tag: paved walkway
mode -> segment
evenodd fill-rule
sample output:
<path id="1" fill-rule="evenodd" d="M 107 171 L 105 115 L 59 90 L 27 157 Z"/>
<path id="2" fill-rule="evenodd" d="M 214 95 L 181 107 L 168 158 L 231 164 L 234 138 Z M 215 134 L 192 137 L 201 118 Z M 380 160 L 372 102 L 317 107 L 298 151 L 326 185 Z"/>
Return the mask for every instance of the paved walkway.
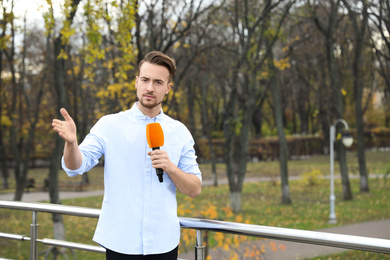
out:
<path id="1" fill-rule="evenodd" d="M 61 200 L 64 199 L 78 198 L 85 197 L 90 197 L 94 196 L 103 195 L 103 191 L 101 190 L 95 190 L 93 191 L 60 191 L 60 192 L 59 196 Z M 32 192 L 26 192 L 23 194 L 22 201 L 25 202 L 35 202 L 50 201 L 49 194 L 46 190 L 46 192 L 42 191 L 34 191 Z M 3 193 L 5 194 L 0 194 L 0 200 L 4 200 L 9 201 L 13 200 L 15 194 L 11 193 Z"/>
<path id="2" fill-rule="evenodd" d="M 264 239 L 260 239 L 243 245 L 245 247 L 251 248 L 255 245 L 259 249 L 263 247 L 265 248 L 265 259 L 274 260 L 295 260 L 311 258 L 333 254 L 336 254 L 347 250 L 331 247 L 319 246 L 292 242 Z M 388 239 L 390 240 L 390 219 L 385 220 L 361 223 L 321 230 L 320 231 L 332 233 L 352 235 Z M 87 197 L 102 195 L 103 191 L 100 190 L 96 191 L 60 191 L 60 199 Z M 48 192 L 30 192 L 28 193 L 24 193 L 22 201 L 27 202 L 49 201 L 49 197 Z M 228 259 L 229 254 L 230 253 L 219 248 L 210 250 L 208 251 L 213 260 Z M 180 259 L 195 260 L 194 252 L 182 254 L 179 255 Z M 282 245 L 285 249 L 283 250 L 279 249 L 276 253 L 271 250 L 271 245 L 274 241 L 277 246 Z M 0 200 L 13 200 L 13 194 L 0 194 Z M 245 182 L 265 181 L 269 180 L 265 178 L 247 178 Z M 204 180 L 203 186 L 212 185 L 211 181 Z M 227 183 L 227 180 L 219 180 L 220 185 Z"/>

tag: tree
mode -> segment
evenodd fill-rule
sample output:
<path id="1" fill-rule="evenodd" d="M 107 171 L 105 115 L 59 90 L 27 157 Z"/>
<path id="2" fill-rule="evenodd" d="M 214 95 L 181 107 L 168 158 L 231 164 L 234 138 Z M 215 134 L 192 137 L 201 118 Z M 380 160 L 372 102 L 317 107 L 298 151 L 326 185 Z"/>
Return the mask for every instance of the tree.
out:
<path id="1" fill-rule="evenodd" d="M 373 25 L 373 32 L 370 34 L 372 38 L 371 42 L 379 65 L 378 72 L 379 70 L 379 75 L 383 78 L 384 82 L 384 103 L 390 108 L 390 37 L 388 33 L 390 26 L 390 3 L 385 0 L 380 0 L 378 1 L 370 1 L 370 13 L 369 17 Z M 385 122 L 385 126 L 388 127 L 390 126 L 390 115 L 386 112 Z"/>
<path id="2" fill-rule="evenodd" d="M 362 104 L 364 83 L 363 78 L 364 73 L 363 68 L 364 63 L 363 58 L 365 42 L 365 38 L 368 22 L 368 4 L 366 0 L 360 1 L 361 9 L 359 10 L 353 10 L 348 0 L 342 0 L 347 9 L 354 32 L 354 55 L 352 67 L 354 81 L 353 86 L 354 84 L 355 108 L 357 136 L 357 144 L 360 179 L 360 191 L 365 192 L 369 192 L 368 176 L 365 155 L 364 135 L 363 114 L 363 108 Z"/>
<path id="3" fill-rule="evenodd" d="M 318 29 L 323 35 L 325 39 L 325 45 L 329 84 L 331 91 L 331 96 L 334 103 L 330 103 L 331 107 L 331 114 L 327 116 L 329 119 L 328 123 L 324 128 L 324 133 L 328 133 L 331 124 L 333 124 L 333 121 L 343 117 L 343 103 L 340 78 L 339 72 L 340 70 L 337 63 L 336 52 L 337 47 L 336 30 L 339 23 L 339 12 L 341 0 L 335 0 L 321 1 L 317 1 L 313 4 L 308 0 L 307 3 L 311 11 L 312 17 Z M 353 198 L 348 173 L 348 169 L 346 161 L 346 152 L 341 140 L 337 140 L 335 145 L 337 156 L 339 162 L 342 182 L 344 200 L 350 200 Z M 336 131 L 340 132 L 340 126 L 338 126 Z M 328 13 L 326 17 L 323 16 L 327 11 Z"/>
<path id="4" fill-rule="evenodd" d="M 9 188 L 8 180 L 9 176 L 7 163 L 6 150 L 4 140 L 5 134 L 3 130 L 6 126 L 10 126 L 10 120 L 3 109 L 4 105 L 5 90 L 3 81 L 3 77 L 0 76 L 0 166 L 1 173 L 2 179 L 2 184 L 4 188 Z M 6 10 L 6 6 L 4 6 L 2 0 L 1 5 L 2 13 L 3 17 L 1 19 L 1 26 L 0 51 L 0 75 L 2 74 L 3 70 L 3 64 L 4 54 L 7 48 L 9 37 L 6 33 L 7 33 L 7 27 L 9 23 L 9 19 L 13 16 Z"/>
<path id="5" fill-rule="evenodd" d="M 265 63 L 268 53 L 278 37 L 278 29 L 291 5 L 292 1 L 265 1 L 262 3 L 246 0 L 248 1 L 232 1 L 226 8 L 226 14 L 230 22 L 230 29 L 232 42 L 227 45 L 229 49 L 229 55 L 232 56 L 232 62 L 229 74 L 229 83 L 226 90 L 227 97 L 227 101 L 224 107 L 224 112 L 225 160 L 231 197 L 231 206 L 235 212 L 241 211 L 241 195 L 248 157 L 248 143 L 252 120 L 257 98 L 263 96 L 266 90 L 261 87 L 259 79 L 263 71 L 265 71 Z M 280 8 L 282 14 L 270 23 L 268 22 L 278 9 Z M 271 39 L 266 46 L 265 39 L 268 35 L 272 35 Z M 283 194 L 283 199 L 290 196 L 288 194 Z M 282 192 L 288 192 L 288 189 L 283 189 Z M 275 28 L 271 27 L 271 24 L 275 26 Z M 288 202 L 288 200 L 282 202 Z"/>
<path id="6" fill-rule="evenodd" d="M 58 32 L 55 31 L 55 22 L 53 6 L 51 1 L 47 1 L 50 7 L 49 12 L 45 14 L 45 18 L 48 37 L 52 39 L 53 45 L 52 52 L 49 62 L 53 64 L 54 72 L 54 88 L 57 100 L 56 105 L 56 114 L 57 118 L 61 118 L 60 109 L 64 107 L 67 108 L 69 103 L 65 82 L 66 69 L 65 64 L 66 57 L 64 53 L 69 41 L 69 38 L 72 34 L 71 25 L 75 16 L 80 0 L 69 0 L 64 3 L 63 9 L 65 16 L 61 30 Z M 64 144 L 61 138 L 56 134 L 55 143 L 55 147 L 52 153 L 49 172 L 49 191 L 50 203 L 56 204 L 60 204 L 58 181 L 58 173 Z M 56 239 L 65 239 L 65 231 L 62 214 L 52 214 L 54 237 Z M 53 251 L 53 255 L 55 259 L 58 253 L 56 248 Z"/>
<path id="7" fill-rule="evenodd" d="M 25 140 L 24 144 L 18 145 L 19 149 L 13 149 L 14 153 L 14 158 L 17 158 L 15 166 L 15 176 L 17 185 L 14 200 L 21 200 L 26 184 L 27 176 L 29 168 L 30 158 L 34 143 L 37 125 L 40 118 L 39 116 L 40 112 L 40 105 L 43 97 L 44 83 L 46 76 L 46 70 L 43 70 L 43 72 L 38 79 L 37 84 L 33 84 L 36 86 L 27 86 L 26 70 L 27 48 L 27 32 L 26 25 L 27 21 L 24 17 L 23 44 L 21 74 L 19 85 L 20 89 L 20 102 L 24 101 L 26 107 L 24 108 L 20 106 L 19 114 L 20 118 L 27 121 L 25 123 L 21 121 L 21 125 L 25 125 L 28 134 L 19 133 L 22 143 L 24 138 Z M 34 81 L 30 81 L 31 84 Z M 26 116 L 22 115 L 26 113 Z"/>
<path id="8" fill-rule="evenodd" d="M 269 76 L 269 86 L 272 96 L 274 107 L 275 122 L 276 122 L 278 132 L 279 150 L 279 161 L 281 178 L 282 204 L 291 204 L 292 202 L 290 195 L 289 189 L 288 176 L 288 166 L 287 168 L 288 154 L 287 143 L 284 132 L 284 127 L 282 115 L 283 114 L 282 109 L 280 89 L 278 84 L 277 79 L 278 74 L 274 64 L 274 56 L 271 48 L 268 52 L 268 62 L 267 62 L 270 75 Z M 268 41 L 266 41 L 268 46 Z"/>
<path id="9" fill-rule="evenodd" d="M 223 4 L 223 0 L 219 4 L 219 1 L 209 2 L 203 0 L 197 1 L 182 1 L 155 0 L 151 1 L 142 1 L 136 15 L 136 27 L 135 38 L 138 54 L 137 65 L 147 51 L 156 50 L 161 51 L 175 58 L 177 67 L 177 71 L 173 81 L 174 85 L 165 103 L 164 111 L 179 120 L 184 120 L 181 117 L 181 108 L 176 94 L 181 88 L 187 86 L 181 82 L 185 77 L 187 71 L 200 51 L 204 46 L 203 42 L 203 37 L 209 24 L 209 16 Z M 179 47 L 190 46 L 194 48 L 177 48 Z M 196 133 L 191 132 L 195 137 Z M 141 9 L 146 11 L 141 13 Z"/>
<path id="10" fill-rule="evenodd" d="M 9 153 L 13 163 L 13 167 L 16 185 L 14 200 L 21 200 L 25 189 L 31 153 L 35 136 L 35 130 L 39 117 L 39 107 L 42 96 L 42 92 L 43 84 L 28 84 L 27 80 L 27 76 L 31 74 L 26 67 L 28 44 L 28 37 L 26 29 L 26 18 L 24 18 L 24 26 L 22 30 L 22 40 L 21 52 L 17 52 L 16 36 L 19 29 L 15 24 L 16 18 L 13 11 L 14 6 L 12 1 L 9 5 L 3 5 L 2 1 L 3 16 L 2 27 L 2 34 L 4 37 L 1 42 L 1 55 L 2 65 L 7 64 L 8 77 L 4 77 L 6 82 L 2 79 L 0 91 L 1 95 L 1 129 L 0 154 L 3 177 L 3 186 L 8 186 L 7 180 L 8 170 L 5 143 L 3 138 L 7 137 Z M 3 53 L 6 58 L 6 62 L 3 62 Z M 29 41 L 31 47 L 36 46 Z"/>

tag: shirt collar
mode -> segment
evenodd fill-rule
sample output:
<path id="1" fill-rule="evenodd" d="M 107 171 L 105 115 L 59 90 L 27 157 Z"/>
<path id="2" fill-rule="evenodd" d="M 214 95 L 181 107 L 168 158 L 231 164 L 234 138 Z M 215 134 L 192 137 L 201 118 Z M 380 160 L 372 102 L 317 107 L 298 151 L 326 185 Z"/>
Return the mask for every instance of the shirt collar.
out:
<path id="1" fill-rule="evenodd" d="M 142 111 L 139 110 L 138 105 L 137 107 L 138 102 L 135 102 L 130 110 L 130 111 L 135 118 L 139 121 L 141 122 L 150 121 L 152 120 L 153 122 L 160 121 L 164 114 L 162 108 L 159 114 L 155 117 L 151 118 L 150 117 L 143 114 Z"/>

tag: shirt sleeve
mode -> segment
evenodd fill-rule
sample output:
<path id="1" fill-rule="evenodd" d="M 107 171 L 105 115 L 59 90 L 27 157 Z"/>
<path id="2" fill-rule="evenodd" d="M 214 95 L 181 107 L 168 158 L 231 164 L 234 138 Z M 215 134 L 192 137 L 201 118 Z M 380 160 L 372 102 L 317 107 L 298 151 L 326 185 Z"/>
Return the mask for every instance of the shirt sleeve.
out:
<path id="1" fill-rule="evenodd" d="M 197 158 L 194 147 L 195 142 L 191 134 L 187 128 L 185 128 L 185 141 L 186 139 L 185 145 L 183 148 L 182 152 L 178 166 L 183 172 L 192 174 L 196 175 L 202 182 L 201 170 L 200 172 L 199 166 L 197 162 Z"/>
<path id="2" fill-rule="evenodd" d="M 104 153 L 104 143 L 103 139 L 99 137 L 100 129 L 104 125 L 100 119 L 96 124 L 91 130 L 90 132 L 79 146 L 82 156 L 82 164 L 79 169 L 73 170 L 68 169 L 65 165 L 63 156 L 61 161 L 62 167 L 67 174 L 71 177 L 78 175 L 82 175 L 83 173 L 88 171 L 98 164 L 101 157 Z"/>

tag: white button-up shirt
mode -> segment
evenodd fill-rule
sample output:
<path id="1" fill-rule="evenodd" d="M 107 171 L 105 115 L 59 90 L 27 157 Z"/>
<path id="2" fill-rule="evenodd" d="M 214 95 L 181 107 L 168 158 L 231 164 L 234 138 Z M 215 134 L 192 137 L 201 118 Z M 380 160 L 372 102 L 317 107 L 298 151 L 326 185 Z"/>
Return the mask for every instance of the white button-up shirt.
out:
<path id="1" fill-rule="evenodd" d="M 144 115 L 135 104 L 130 110 L 102 117 L 93 127 L 83 142 L 79 145 L 83 159 L 82 166 L 76 170 L 68 170 L 62 160 L 62 166 L 69 176 L 74 176 L 88 171 L 98 163 L 100 158 L 104 155 L 104 195 L 101 212 L 93 240 L 108 249 L 125 254 L 157 254 L 172 251 L 180 242 L 180 226 L 177 214 L 176 187 L 166 172 L 163 176 L 163 183 L 159 182 L 156 172 L 152 165 L 150 157 L 147 153 L 152 149 L 147 145 L 146 132 L 146 124 L 159 121 L 164 133 L 164 144 L 160 149 L 166 151 L 171 161 L 184 172 L 197 175 L 201 179 L 201 173 L 198 166 L 194 149 L 194 141 L 188 129 L 180 122 L 169 117 L 162 112 L 155 118 L 151 118 Z"/>

